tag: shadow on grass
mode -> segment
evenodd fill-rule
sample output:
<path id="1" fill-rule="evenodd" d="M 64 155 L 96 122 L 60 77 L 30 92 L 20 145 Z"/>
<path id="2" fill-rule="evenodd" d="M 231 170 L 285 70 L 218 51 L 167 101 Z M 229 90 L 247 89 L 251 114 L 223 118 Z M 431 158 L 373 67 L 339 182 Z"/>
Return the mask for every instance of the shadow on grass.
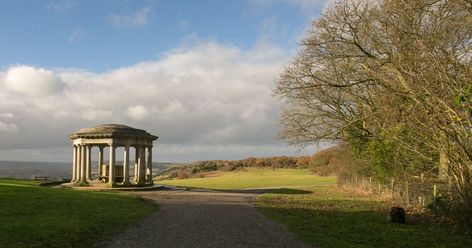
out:
<path id="1" fill-rule="evenodd" d="M 267 192 L 267 193 L 274 194 L 286 194 L 290 195 L 301 194 L 309 194 L 314 193 L 311 191 L 298 189 L 288 188 L 280 188 L 278 189 L 274 189 Z"/>
<path id="2" fill-rule="evenodd" d="M 262 194 L 266 193 L 275 194 L 286 194 L 290 195 L 301 194 L 310 194 L 314 192 L 310 191 L 298 189 L 288 188 L 278 188 L 244 189 L 209 189 L 194 187 L 188 187 L 168 186 L 164 186 L 161 190 L 175 191 L 176 190 L 183 190 L 197 192 L 217 192 L 234 193 L 257 194 Z"/>
<path id="3" fill-rule="evenodd" d="M 318 247 L 435 247 L 472 247 L 472 239 L 463 235 L 459 232 L 452 231 L 450 227 L 432 224 L 408 222 L 408 219 L 406 224 L 395 224 L 387 222 L 386 213 L 380 211 L 364 210 L 311 209 L 301 208 L 283 208 L 272 206 L 265 206 L 263 205 L 258 207 L 265 215 L 286 225 L 294 232 L 300 235 L 307 242 Z"/>

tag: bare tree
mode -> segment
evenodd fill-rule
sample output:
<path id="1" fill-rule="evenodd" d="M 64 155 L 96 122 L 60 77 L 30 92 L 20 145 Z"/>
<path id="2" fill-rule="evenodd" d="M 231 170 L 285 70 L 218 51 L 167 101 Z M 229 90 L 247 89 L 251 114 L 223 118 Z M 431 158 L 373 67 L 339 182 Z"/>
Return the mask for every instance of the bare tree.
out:
<path id="1" fill-rule="evenodd" d="M 313 22 L 305 38 L 301 41 L 299 52 L 284 70 L 274 91 L 284 99 L 281 119 L 282 125 L 281 138 L 292 144 L 307 144 L 324 139 L 351 140 L 362 140 L 367 144 L 377 139 L 391 139 L 403 151 L 402 155 L 409 158 L 398 163 L 416 164 L 418 168 L 425 163 L 437 166 L 441 156 L 443 162 L 447 161 L 448 167 L 440 168 L 453 184 L 458 198 L 468 209 L 472 209 L 472 187 L 471 183 L 472 169 L 472 27 L 472 4 L 470 0 L 385 0 L 377 1 L 360 0 L 356 1 L 340 1 L 329 9 L 318 19 Z M 406 167 L 405 164 L 394 164 L 391 168 Z"/>

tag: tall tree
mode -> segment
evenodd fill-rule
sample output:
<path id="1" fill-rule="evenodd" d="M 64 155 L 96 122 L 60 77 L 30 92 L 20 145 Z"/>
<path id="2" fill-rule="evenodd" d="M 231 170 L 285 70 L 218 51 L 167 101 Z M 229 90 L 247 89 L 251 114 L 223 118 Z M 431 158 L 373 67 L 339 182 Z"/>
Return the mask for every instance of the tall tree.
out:
<path id="1" fill-rule="evenodd" d="M 365 0 L 349 1 L 338 1 L 318 19 L 314 20 L 300 46 L 297 56 L 288 64 L 277 83 L 275 94 L 285 99 L 281 117 L 282 126 L 281 137 L 291 144 L 307 144 L 324 139 L 346 140 L 355 148 L 376 150 L 376 144 L 384 145 L 383 156 L 390 154 L 392 159 L 377 162 L 390 172 L 397 173 L 427 169 L 438 164 L 439 156 L 450 166 L 442 169 L 455 188 L 457 198 L 468 208 L 472 209 L 472 60 L 472 0 L 385 0 L 373 1 Z M 373 155 L 369 160 L 372 167 L 375 163 Z"/>

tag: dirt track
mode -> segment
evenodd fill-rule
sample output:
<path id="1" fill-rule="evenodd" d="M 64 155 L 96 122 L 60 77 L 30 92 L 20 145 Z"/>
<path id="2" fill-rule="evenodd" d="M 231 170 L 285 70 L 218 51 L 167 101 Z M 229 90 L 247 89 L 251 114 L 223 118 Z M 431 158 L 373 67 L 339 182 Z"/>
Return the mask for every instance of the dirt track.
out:
<path id="1" fill-rule="evenodd" d="M 104 242 L 109 247 L 155 247 L 168 248 L 186 247 L 190 248 L 209 247 L 253 247 L 258 248 L 265 247 L 269 248 L 311 247 L 303 242 L 299 237 L 289 232 L 286 227 L 266 218 L 255 207 L 256 196 L 263 191 L 257 190 L 223 192 L 196 190 L 189 191 L 177 188 L 167 188 L 164 190 L 136 193 L 149 200 L 158 202 L 160 206 L 159 210 L 139 222 L 134 226 Z"/>

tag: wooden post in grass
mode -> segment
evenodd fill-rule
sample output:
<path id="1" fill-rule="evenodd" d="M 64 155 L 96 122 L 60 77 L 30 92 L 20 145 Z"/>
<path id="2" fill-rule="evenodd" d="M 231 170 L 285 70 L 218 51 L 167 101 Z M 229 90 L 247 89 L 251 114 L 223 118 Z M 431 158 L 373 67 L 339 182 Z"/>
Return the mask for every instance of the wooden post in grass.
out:
<path id="1" fill-rule="evenodd" d="M 391 182 L 391 191 L 392 201 L 394 198 L 394 180 L 392 177 Z"/>
<path id="2" fill-rule="evenodd" d="M 369 191 L 370 189 L 373 193 L 375 190 L 373 188 L 372 182 L 372 178 L 370 176 L 369 179 Z"/>
<path id="3" fill-rule="evenodd" d="M 389 214 L 388 219 L 389 221 L 393 223 L 397 223 L 404 224 L 406 221 L 406 216 L 405 211 L 403 208 L 399 207 L 392 207 Z"/>
<path id="4" fill-rule="evenodd" d="M 406 199 L 407 206 L 409 206 L 409 188 L 408 179 L 405 183 Z"/>
<path id="5" fill-rule="evenodd" d="M 435 183 L 433 186 L 433 204 L 434 208 L 436 206 L 437 192 L 437 186 Z"/>

